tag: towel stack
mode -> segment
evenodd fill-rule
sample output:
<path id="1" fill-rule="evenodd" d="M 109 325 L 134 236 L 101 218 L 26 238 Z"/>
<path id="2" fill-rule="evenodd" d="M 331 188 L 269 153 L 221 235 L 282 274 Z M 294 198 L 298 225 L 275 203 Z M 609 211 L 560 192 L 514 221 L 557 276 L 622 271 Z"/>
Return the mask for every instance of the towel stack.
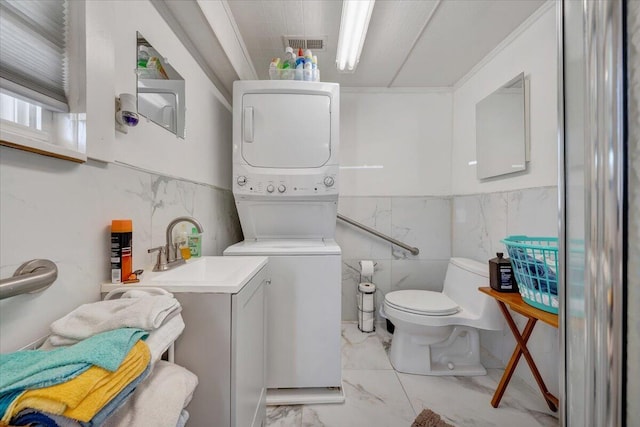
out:
<path id="1" fill-rule="evenodd" d="M 161 384 L 181 390 L 171 403 L 153 406 L 161 412 L 171 410 L 175 415 L 167 414 L 166 422 L 153 425 L 172 427 L 178 425 L 185 416 L 183 409 L 189 401 L 197 383 L 197 377 L 183 368 L 161 362 L 154 370 L 154 364 L 184 329 L 180 304 L 170 295 L 151 296 L 145 294 L 130 298 L 124 298 L 83 305 L 51 325 L 52 333 L 40 349 L 17 352 L 0 356 L 0 426 L 7 423 L 13 426 L 100 426 L 105 424 L 111 415 L 120 414 L 109 421 L 111 426 L 150 425 L 140 420 L 138 424 L 129 422 L 125 408 L 134 404 L 137 411 L 145 406 L 145 399 L 129 399 L 137 388 L 144 391 L 150 387 L 144 384 Z"/>

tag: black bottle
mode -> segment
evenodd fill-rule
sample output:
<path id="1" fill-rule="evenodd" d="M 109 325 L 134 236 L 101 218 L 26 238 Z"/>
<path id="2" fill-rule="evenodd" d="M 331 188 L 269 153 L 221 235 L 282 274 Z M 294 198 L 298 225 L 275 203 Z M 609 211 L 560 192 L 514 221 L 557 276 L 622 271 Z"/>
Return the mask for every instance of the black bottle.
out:
<path id="1" fill-rule="evenodd" d="M 510 261 L 508 258 L 503 258 L 503 253 L 497 252 L 497 258 L 490 259 L 489 262 L 490 284 L 491 288 L 499 292 L 518 292 L 518 287 L 515 279 Z"/>

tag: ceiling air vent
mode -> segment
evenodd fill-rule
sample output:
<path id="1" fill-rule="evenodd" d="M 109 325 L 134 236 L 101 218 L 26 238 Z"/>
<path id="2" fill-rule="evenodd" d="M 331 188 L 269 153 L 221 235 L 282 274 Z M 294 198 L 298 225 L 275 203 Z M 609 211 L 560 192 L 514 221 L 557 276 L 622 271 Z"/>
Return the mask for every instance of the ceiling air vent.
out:
<path id="1" fill-rule="evenodd" d="M 313 36 L 315 37 L 307 36 L 283 36 L 284 47 L 291 46 L 294 50 L 294 51 L 300 48 L 304 50 L 309 49 L 313 51 L 326 51 L 327 36 Z"/>

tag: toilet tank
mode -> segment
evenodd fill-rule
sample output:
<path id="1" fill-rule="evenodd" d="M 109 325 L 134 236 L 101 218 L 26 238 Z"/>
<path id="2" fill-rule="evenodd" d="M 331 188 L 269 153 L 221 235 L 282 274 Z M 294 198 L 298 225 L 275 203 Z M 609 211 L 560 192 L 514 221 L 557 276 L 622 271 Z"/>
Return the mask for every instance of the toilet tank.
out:
<path id="1" fill-rule="evenodd" d="M 448 296 L 470 315 L 477 318 L 478 322 L 474 326 L 482 329 L 497 330 L 502 330 L 502 319 L 498 309 L 497 303 L 490 297 L 478 291 L 478 287 L 489 286 L 489 270 L 488 263 L 481 263 L 474 260 L 463 258 L 451 258 L 448 265 L 442 292 Z"/>

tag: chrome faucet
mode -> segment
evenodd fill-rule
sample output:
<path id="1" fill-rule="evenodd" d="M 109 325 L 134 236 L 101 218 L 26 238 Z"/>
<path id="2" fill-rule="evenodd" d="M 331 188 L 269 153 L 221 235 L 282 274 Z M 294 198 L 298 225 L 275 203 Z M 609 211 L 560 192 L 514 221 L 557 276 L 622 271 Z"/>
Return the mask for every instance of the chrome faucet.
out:
<path id="1" fill-rule="evenodd" d="M 203 227 L 195 218 L 186 216 L 176 218 L 169 223 L 166 230 L 166 245 L 149 249 L 147 253 L 158 251 L 158 259 L 153 271 L 165 271 L 186 263 L 184 259 L 183 259 L 177 243 L 173 244 L 173 228 L 179 223 L 184 222 L 188 222 L 195 226 L 199 233 L 203 233 L 204 231 Z"/>

